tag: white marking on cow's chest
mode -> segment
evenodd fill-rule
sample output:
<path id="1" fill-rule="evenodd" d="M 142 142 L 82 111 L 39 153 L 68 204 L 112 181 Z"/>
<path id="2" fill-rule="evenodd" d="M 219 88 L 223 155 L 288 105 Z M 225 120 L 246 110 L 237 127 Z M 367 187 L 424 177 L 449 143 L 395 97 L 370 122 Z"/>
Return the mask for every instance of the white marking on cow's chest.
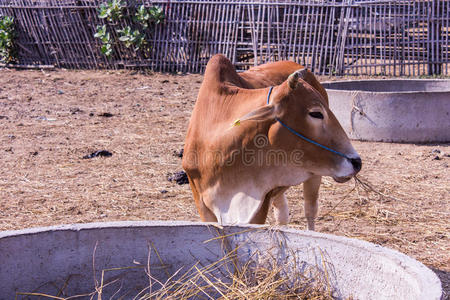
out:
<path id="1" fill-rule="evenodd" d="M 224 186 L 218 187 L 218 191 L 214 194 L 212 204 L 213 208 L 212 209 L 217 218 L 219 223 L 226 224 L 230 224 L 249 223 L 251 219 L 255 216 L 262 204 L 263 198 L 265 194 L 265 190 L 260 190 L 252 185 L 242 185 L 231 189 Z"/>
<path id="2" fill-rule="evenodd" d="M 272 172 L 267 172 L 259 173 L 258 178 L 254 177 L 250 179 L 243 177 L 240 184 L 233 183 L 229 183 L 222 181 L 211 188 L 207 192 L 209 200 L 207 205 L 213 212 L 217 218 L 218 222 L 222 224 L 231 224 L 248 223 L 253 219 L 260 209 L 263 203 L 265 195 L 270 191 L 276 187 L 297 185 L 308 179 L 310 175 L 306 172 L 302 170 L 285 170 L 272 170 Z"/>

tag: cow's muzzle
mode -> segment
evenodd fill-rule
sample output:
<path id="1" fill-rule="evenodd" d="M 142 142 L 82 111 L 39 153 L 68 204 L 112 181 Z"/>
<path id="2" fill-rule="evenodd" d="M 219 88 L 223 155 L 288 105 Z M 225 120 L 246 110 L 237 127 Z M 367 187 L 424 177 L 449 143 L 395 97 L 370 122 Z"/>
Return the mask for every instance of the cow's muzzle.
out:
<path id="1" fill-rule="evenodd" d="M 352 174 L 348 176 L 338 177 L 334 176 L 332 177 L 335 181 L 339 183 L 343 183 L 346 182 L 352 178 L 361 170 L 362 166 L 362 162 L 360 157 L 355 157 L 357 158 L 348 158 L 351 163 L 353 167 L 353 172 Z"/>
<path id="2" fill-rule="evenodd" d="M 362 166 L 362 162 L 360 157 L 356 157 L 358 158 L 351 158 L 350 161 L 355 171 L 355 175 L 360 171 Z"/>

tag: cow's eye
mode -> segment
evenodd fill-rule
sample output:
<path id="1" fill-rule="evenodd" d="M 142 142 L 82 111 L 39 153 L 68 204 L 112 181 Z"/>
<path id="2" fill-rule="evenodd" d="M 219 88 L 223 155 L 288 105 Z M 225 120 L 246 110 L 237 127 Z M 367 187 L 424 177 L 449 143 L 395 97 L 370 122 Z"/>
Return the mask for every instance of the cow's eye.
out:
<path id="1" fill-rule="evenodd" d="M 314 118 L 320 119 L 324 119 L 324 117 L 322 113 L 317 111 L 318 112 L 310 112 L 309 115 Z"/>

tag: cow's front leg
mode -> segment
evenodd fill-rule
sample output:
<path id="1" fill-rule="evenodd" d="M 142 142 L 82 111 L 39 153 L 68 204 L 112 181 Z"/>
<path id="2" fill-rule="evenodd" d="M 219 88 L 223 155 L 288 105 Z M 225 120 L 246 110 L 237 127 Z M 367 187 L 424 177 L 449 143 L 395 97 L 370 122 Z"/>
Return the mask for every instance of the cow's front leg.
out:
<path id="1" fill-rule="evenodd" d="M 314 225 L 315 219 L 317 215 L 318 209 L 318 200 L 319 190 L 321 182 L 321 176 L 313 176 L 303 183 L 304 203 L 305 212 L 305 216 L 307 220 L 308 230 L 314 231 Z"/>

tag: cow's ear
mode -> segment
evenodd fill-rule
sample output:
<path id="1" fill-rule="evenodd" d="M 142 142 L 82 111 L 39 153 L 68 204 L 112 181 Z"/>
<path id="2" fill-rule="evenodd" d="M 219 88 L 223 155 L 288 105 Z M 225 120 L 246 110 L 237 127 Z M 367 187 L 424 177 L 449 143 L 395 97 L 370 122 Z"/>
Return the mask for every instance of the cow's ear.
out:
<path id="1" fill-rule="evenodd" d="M 275 119 L 275 109 L 274 105 L 267 105 L 260 107 L 252 111 L 241 118 L 236 120 L 233 124 L 233 126 L 237 126 L 241 124 L 242 122 L 247 121 L 264 121 L 271 120 Z"/>
<path id="2" fill-rule="evenodd" d="M 307 68 L 303 68 L 303 69 L 298 70 L 293 73 L 290 75 L 289 76 L 287 80 L 288 84 L 291 89 L 295 89 L 298 85 L 298 82 L 299 78 L 304 80 L 308 72 Z"/>

